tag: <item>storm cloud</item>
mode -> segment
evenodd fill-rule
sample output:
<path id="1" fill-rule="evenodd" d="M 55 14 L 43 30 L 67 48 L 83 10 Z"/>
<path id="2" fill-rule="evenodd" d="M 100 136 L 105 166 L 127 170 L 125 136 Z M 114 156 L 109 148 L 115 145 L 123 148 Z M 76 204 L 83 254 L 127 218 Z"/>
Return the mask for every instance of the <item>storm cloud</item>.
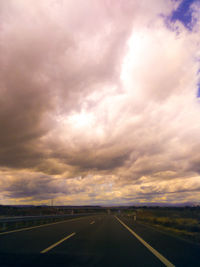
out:
<path id="1" fill-rule="evenodd" d="M 165 0 L 137 1 L 89 0 L 67 1 L 57 0 L 43 1 L 23 0 L 7 0 L 0 2 L 0 188 L 0 203 L 5 204 L 28 203 L 41 204 L 49 203 L 49 199 L 54 199 L 56 204 L 118 204 L 140 202 L 166 202 L 173 203 L 190 201 L 195 202 L 199 201 L 200 187 L 200 102 L 198 97 L 200 47 L 200 1 L 193 1 L 189 8 L 190 15 L 187 24 L 181 21 L 179 13 L 181 1 Z"/>

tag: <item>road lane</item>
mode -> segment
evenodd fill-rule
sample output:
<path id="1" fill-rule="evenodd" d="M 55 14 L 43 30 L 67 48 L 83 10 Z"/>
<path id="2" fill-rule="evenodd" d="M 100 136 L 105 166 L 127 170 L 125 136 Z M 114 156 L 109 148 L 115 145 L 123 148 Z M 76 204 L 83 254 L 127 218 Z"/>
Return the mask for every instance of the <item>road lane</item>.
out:
<path id="1" fill-rule="evenodd" d="M 0 236 L 0 252 L 3 253 L 38 253 L 49 246 L 68 235 L 74 232 L 78 232 L 91 222 L 95 216 L 89 216 L 61 222 L 63 223 L 47 225 L 43 227 L 39 228 L 34 228 L 27 231 L 16 232 L 10 233 L 6 235 Z"/>
<path id="2" fill-rule="evenodd" d="M 164 266 L 158 259 L 123 226 L 118 222 L 114 216 L 110 215 L 103 216 L 99 215 L 96 216 L 84 217 L 79 220 L 71 221 L 67 221 L 62 223 L 21 232 L 0 236 L 0 266 L 18 266 L 22 267 L 27 266 L 46 266 L 50 267 L 55 266 L 115 266 L 130 267 L 128 266 L 140 267 L 147 266 L 151 267 Z M 198 249 L 195 253 L 187 256 L 182 255 L 184 261 L 180 257 L 182 251 L 178 249 L 184 249 L 184 243 L 188 250 L 188 244 L 183 242 L 181 247 L 176 239 L 162 233 L 158 233 L 150 229 L 144 227 L 125 218 L 120 217 L 124 222 L 140 236 L 176 266 L 186 266 L 191 267 L 199 266 L 199 261 L 195 261 L 190 257 L 193 255 L 197 258 Z M 47 249 L 46 253 L 42 254 L 40 252 L 45 250 Z M 168 248 L 173 246 L 173 250 Z M 70 236 L 73 233 L 77 234 Z M 49 246 L 52 249 L 48 250 Z"/>
<path id="3" fill-rule="evenodd" d="M 145 241 L 129 227 L 122 221 L 116 216 L 115 217 L 126 229 L 142 243 L 146 248 L 162 262 L 165 266 L 170 267 L 175 267 L 175 265 L 173 264 L 162 255 L 150 245 Z"/>
<path id="4" fill-rule="evenodd" d="M 59 224 L 49 225 L 45 227 L 33 229 L 27 231 L 12 233 L 6 235 L 0 236 L 0 266 L 5 266 L 3 267 L 12 266 L 22 267 L 29 266 L 66 266 L 67 261 L 66 257 L 55 256 L 53 259 L 48 257 L 48 253 L 40 254 L 41 251 L 48 247 L 72 232 L 75 229 L 78 234 L 82 228 L 84 232 L 84 228 L 90 225 L 91 228 L 90 222 L 94 220 L 100 222 L 105 215 L 99 215 L 97 216 L 93 216 L 83 217 L 79 220 L 67 221 Z"/>
<path id="5" fill-rule="evenodd" d="M 116 220 L 114 216 L 106 216 L 103 220 L 84 228 L 84 231 L 81 231 L 72 238 L 68 242 L 64 242 L 49 252 L 49 258 L 54 259 L 54 254 L 59 255 L 63 259 L 64 255 L 69 266 L 136 266 L 134 267 L 148 266 L 159 267 L 164 265 L 150 252 Z"/>
<path id="6" fill-rule="evenodd" d="M 128 219 L 126 216 L 117 216 L 147 242 L 156 249 L 169 260 L 177 267 L 200 267 L 200 245 L 187 241 L 175 236 L 156 229 L 152 227 L 144 225 L 138 222 L 135 222 L 132 217 Z"/>
<path id="7" fill-rule="evenodd" d="M 46 253 L 52 249 L 60 244 L 70 238 L 74 236 L 76 233 L 75 232 L 71 234 L 66 237 L 65 237 L 52 245 L 45 249 L 40 252 L 42 254 Z"/>

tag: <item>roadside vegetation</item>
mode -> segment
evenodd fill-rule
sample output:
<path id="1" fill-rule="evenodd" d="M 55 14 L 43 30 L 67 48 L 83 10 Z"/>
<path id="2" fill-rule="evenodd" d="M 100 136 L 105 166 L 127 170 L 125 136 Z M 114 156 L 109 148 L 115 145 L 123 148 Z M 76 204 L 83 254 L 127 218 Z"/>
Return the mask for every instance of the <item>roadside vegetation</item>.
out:
<path id="1" fill-rule="evenodd" d="M 137 209 L 137 220 L 142 223 L 150 225 L 157 228 L 171 233 L 190 240 L 196 242 L 200 243 L 200 206 L 195 207 L 173 208 L 160 208 L 158 207 L 153 209 L 149 208 Z"/>
<path id="2" fill-rule="evenodd" d="M 0 218 L 6 217 L 19 216 L 31 216 L 52 215 L 61 215 L 68 214 L 93 213 L 102 213 L 106 210 L 102 208 L 97 206 L 20 206 L 8 206 L 0 205 Z"/>

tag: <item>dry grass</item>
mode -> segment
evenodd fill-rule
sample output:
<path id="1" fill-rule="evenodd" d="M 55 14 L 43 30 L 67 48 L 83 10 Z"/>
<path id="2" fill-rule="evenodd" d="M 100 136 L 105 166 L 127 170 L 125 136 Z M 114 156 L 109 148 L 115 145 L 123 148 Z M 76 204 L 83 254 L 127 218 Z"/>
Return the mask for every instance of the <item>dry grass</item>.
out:
<path id="1" fill-rule="evenodd" d="M 196 242 L 200 242 L 200 222 L 199 217 L 195 218 L 194 219 L 194 215 L 193 218 L 187 218 L 186 215 L 178 211 L 177 211 L 169 217 L 169 213 L 168 216 L 160 216 L 159 211 L 156 215 L 156 211 L 149 211 L 140 210 L 142 211 L 138 211 L 137 218 L 141 222 L 149 224 L 163 230 L 170 232 L 174 234 L 188 239 Z M 183 215 L 183 217 L 180 216 Z"/>

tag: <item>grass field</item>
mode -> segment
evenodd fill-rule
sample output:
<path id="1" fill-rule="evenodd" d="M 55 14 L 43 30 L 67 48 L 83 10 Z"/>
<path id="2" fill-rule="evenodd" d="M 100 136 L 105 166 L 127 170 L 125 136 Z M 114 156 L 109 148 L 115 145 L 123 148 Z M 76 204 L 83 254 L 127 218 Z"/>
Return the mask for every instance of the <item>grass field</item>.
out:
<path id="1" fill-rule="evenodd" d="M 200 207 L 193 208 L 189 207 L 184 208 L 170 208 L 138 209 L 137 214 L 137 220 L 143 223 L 156 227 L 160 229 L 190 240 L 196 242 L 200 243 Z"/>

